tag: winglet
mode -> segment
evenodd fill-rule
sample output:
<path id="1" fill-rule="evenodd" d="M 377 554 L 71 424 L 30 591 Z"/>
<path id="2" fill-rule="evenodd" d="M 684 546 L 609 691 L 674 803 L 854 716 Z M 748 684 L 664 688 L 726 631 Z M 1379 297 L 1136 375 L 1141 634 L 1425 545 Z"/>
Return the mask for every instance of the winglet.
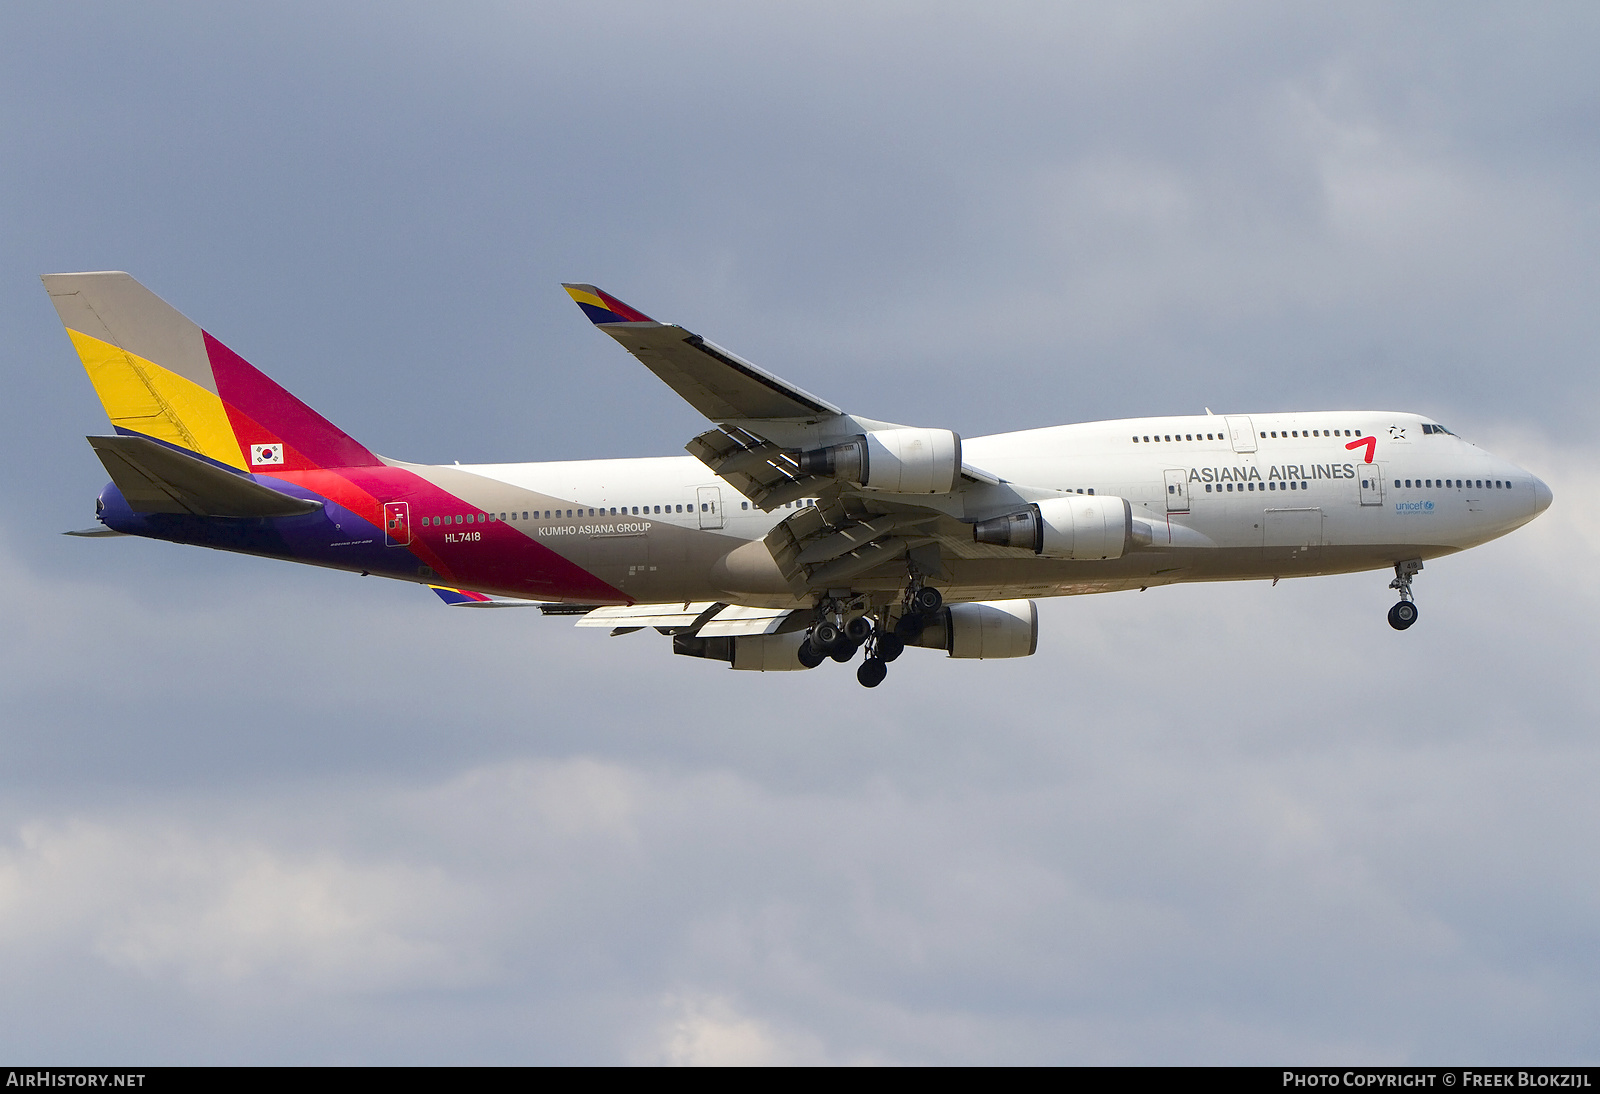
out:
<path id="1" fill-rule="evenodd" d="M 562 284 L 564 288 L 596 326 L 619 323 L 654 323 L 651 318 L 592 285 L 580 284 Z"/>

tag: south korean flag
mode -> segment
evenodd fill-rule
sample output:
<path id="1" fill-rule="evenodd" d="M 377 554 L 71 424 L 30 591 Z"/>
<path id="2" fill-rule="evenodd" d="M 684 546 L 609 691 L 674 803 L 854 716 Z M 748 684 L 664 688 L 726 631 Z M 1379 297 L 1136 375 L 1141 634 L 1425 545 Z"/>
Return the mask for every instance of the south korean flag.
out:
<path id="1" fill-rule="evenodd" d="M 278 443 L 257 443 L 250 446 L 251 463 L 255 466 L 263 466 L 282 465 L 284 461 L 283 446 Z"/>

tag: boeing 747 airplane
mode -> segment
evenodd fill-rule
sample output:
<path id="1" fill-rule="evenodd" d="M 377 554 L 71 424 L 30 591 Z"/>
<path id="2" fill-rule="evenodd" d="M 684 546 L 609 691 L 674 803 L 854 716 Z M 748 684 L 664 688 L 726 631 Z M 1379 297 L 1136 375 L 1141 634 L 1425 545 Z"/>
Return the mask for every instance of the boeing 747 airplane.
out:
<path id="1" fill-rule="evenodd" d="M 929 647 L 963 659 L 1031 656 L 1038 642 L 1037 598 L 1132 589 L 1183 582 L 1267 579 L 1393 569 L 1390 625 L 1403 631 L 1418 619 L 1412 584 L 1426 561 L 1492 540 L 1534 519 L 1552 500 L 1541 480 L 1418 414 L 1354 410 L 1143 418 L 1057 426 L 977 438 L 863 418 L 787 382 L 682 327 L 660 323 L 590 284 L 564 286 L 583 313 L 713 424 L 685 446 L 690 456 L 524 464 L 422 466 L 375 455 L 123 272 L 45 275 L 43 282 L 109 416 L 115 435 L 87 438 L 112 479 L 95 504 L 99 526 L 72 534 L 139 536 L 324 566 L 431 586 L 450 606 L 529 606 L 618 634 L 651 628 L 671 637 L 673 652 L 751 670 L 805 669 L 862 656 L 857 680 L 875 688 L 906 647 Z"/>

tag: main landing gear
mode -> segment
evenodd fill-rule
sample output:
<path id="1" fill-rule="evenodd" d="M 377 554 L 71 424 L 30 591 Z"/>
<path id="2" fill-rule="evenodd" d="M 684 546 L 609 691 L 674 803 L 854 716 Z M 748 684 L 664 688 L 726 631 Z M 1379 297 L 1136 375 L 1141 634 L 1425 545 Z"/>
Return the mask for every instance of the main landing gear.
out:
<path id="1" fill-rule="evenodd" d="M 1388 622 L 1394 629 L 1403 631 L 1413 625 L 1418 617 L 1418 608 L 1414 601 L 1411 587 L 1414 576 L 1423 569 L 1423 562 L 1419 558 L 1395 563 L 1395 580 L 1391 582 L 1389 587 L 1397 591 L 1400 597 L 1400 602 L 1394 605 L 1388 612 Z"/>
<path id="2" fill-rule="evenodd" d="M 887 666 L 902 654 L 908 642 L 920 636 L 928 618 L 942 608 L 942 596 L 937 589 L 913 584 L 903 598 L 903 611 L 892 629 L 888 628 L 889 609 L 881 608 L 872 614 L 847 615 L 851 606 L 831 598 L 818 605 L 817 619 L 799 648 L 798 657 L 802 665 L 812 669 L 829 659 L 848 664 L 863 647 L 867 653 L 856 673 L 859 684 L 869 688 L 877 687 L 887 676 Z M 859 602 L 853 610 L 860 611 Z"/>

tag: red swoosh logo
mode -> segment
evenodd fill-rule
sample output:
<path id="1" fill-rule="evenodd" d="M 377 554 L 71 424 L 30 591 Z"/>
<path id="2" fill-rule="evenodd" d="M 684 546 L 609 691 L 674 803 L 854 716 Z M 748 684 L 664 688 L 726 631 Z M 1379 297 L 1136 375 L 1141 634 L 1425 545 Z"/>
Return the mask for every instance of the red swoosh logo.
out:
<path id="1" fill-rule="evenodd" d="M 1345 445 L 1347 450 L 1353 450 L 1365 446 L 1366 450 L 1364 462 L 1369 463 L 1373 462 L 1377 437 L 1373 436 L 1359 438 Z"/>

